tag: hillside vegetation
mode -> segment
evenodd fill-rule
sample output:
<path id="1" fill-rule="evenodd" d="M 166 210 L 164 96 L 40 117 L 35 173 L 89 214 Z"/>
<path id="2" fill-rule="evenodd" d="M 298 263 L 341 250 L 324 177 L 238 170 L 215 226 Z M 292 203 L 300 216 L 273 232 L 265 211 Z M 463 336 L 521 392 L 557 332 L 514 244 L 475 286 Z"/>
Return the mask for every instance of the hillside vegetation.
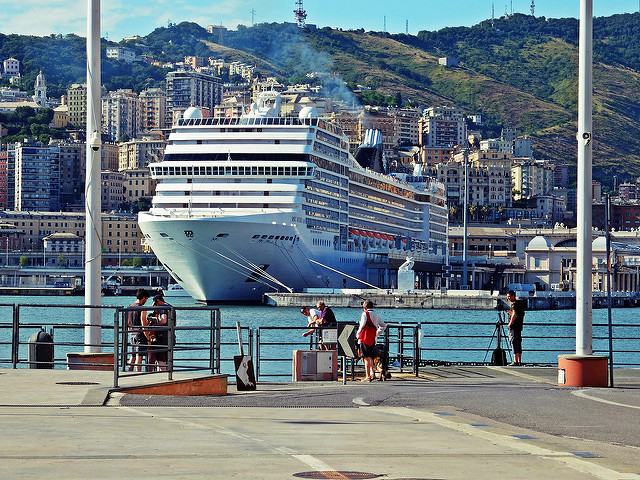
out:
<path id="1" fill-rule="evenodd" d="M 262 75 L 273 75 L 288 82 L 321 83 L 328 94 L 349 102 L 384 104 L 407 104 L 424 107 L 435 105 L 457 105 L 474 114 L 482 114 L 484 136 L 497 136 L 502 127 L 516 127 L 519 132 L 533 137 L 537 158 L 548 158 L 575 164 L 576 151 L 578 24 L 576 19 L 549 19 L 518 14 L 505 18 L 484 22 L 472 27 L 447 28 L 434 32 L 420 32 L 417 36 L 325 28 L 304 31 L 291 24 L 263 24 L 226 31 L 223 36 L 208 33 L 199 25 L 187 22 L 158 29 L 127 46 L 162 61 L 181 61 L 186 54 L 255 64 Z M 636 180 L 640 171 L 640 13 L 594 19 L 594 177 L 610 187 L 614 172 L 620 181 Z M 0 34 L 0 59 L 12 56 L 22 61 L 25 71 L 25 88 L 31 88 L 39 69 L 45 73 L 53 95 L 61 94 L 69 83 L 84 82 L 84 40 L 75 36 L 30 37 Z M 108 89 L 129 88 L 139 91 L 146 87 L 162 85 L 166 70 L 141 64 L 129 65 L 105 59 L 103 63 L 103 82 Z M 446 68 L 439 65 L 437 59 L 443 56 L 454 56 L 460 60 L 460 68 Z"/>

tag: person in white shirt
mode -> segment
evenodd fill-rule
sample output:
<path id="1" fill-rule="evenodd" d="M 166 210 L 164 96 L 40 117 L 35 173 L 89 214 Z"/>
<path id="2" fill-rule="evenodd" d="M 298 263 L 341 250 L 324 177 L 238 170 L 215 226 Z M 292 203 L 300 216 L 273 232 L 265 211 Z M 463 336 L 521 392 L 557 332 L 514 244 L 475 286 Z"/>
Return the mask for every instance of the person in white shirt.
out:
<path id="1" fill-rule="evenodd" d="M 386 329 L 386 325 L 373 309 L 373 301 L 367 300 L 363 302 L 363 310 L 359 324 L 359 328 L 357 334 L 361 355 L 365 369 L 365 378 L 362 380 L 372 382 L 375 378 L 375 369 L 373 357 L 373 351 L 376 344 L 377 336 L 381 334 Z"/>
<path id="2" fill-rule="evenodd" d="M 320 325 L 322 321 L 321 316 L 321 312 L 314 308 L 310 308 L 305 306 L 300 309 L 300 311 L 303 315 L 307 316 L 308 326 L 312 328 L 301 335 L 305 337 L 311 335 L 315 331 L 315 327 Z"/>

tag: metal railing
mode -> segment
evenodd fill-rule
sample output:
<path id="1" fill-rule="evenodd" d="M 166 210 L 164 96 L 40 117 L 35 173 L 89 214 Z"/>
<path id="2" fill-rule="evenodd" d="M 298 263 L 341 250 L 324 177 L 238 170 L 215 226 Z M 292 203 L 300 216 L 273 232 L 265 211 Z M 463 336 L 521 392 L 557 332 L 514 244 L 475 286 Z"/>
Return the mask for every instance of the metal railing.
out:
<path id="1" fill-rule="evenodd" d="M 171 377 L 173 372 L 206 371 L 235 375 L 234 356 L 238 354 L 237 331 L 234 326 L 223 326 L 219 309 L 211 307 L 171 307 L 170 311 L 178 322 L 169 324 L 178 339 L 173 345 L 173 334 L 166 345 L 156 345 L 160 350 L 165 348 L 169 360 L 166 371 L 128 372 L 128 357 L 131 351 L 126 333 L 126 307 L 37 304 L 26 305 L 0 304 L 0 364 L 17 368 L 43 366 L 28 358 L 29 336 L 43 329 L 52 332 L 56 358 L 44 365 L 49 368 L 70 368 L 67 353 L 82 352 L 87 346 L 84 339 L 84 308 L 102 308 L 101 342 L 90 346 L 114 356 L 111 363 L 96 360 L 83 366 L 112 370 L 115 364 L 114 382 L 131 375 L 162 373 Z M 492 343 L 493 322 L 446 322 L 389 323 L 385 336 L 378 341 L 385 344 L 390 364 L 394 370 L 417 375 L 427 367 L 440 365 L 486 365 L 490 363 L 490 351 L 498 345 Z M 257 379 L 290 379 L 293 349 L 312 350 L 318 348 L 317 338 L 300 336 L 308 327 L 280 327 L 272 326 L 249 328 L 245 326 L 242 334 L 244 351 L 254 358 Z M 556 366 L 558 354 L 573 352 L 575 348 L 575 323 L 526 323 L 523 333 L 524 365 Z M 615 367 L 640 367 L 640 322 L 613 324 L 613 363 Z M 595 354 L 608 355 L 608 324 L 596 321 L 593 325 L 593 349 Z M 59 318 L 43 314 L 54 307 Z M 147 311 L 159 307 L 142 307 Z M 503 348 L 509 349 L 504 339 Z"/>
<path id="2" fill-rule="evenodd" d="M 113 345 L 114 359 L 113 369 L 114 373 L 114 387 L 118 386 L 121 378 L 144 375 L 151 373 L 166 372 L 168 379 L 172 381 L 174 372 L 195 371 L 209 371 L 213 373 L 220 373 L 220 361 L 221 341 L 220 337 L 221 323 L 219 308 L 205 306 L 199 307 L 176 307 L 167 305 L 165 306 L 135 307 L 117 307 L 114 316 L 114 341 Z M 152 311 L 153 310 L 167 311 L 168 322 L 166 326 L 128 326 L 127 316 L 131 312 Z M 150 343 L 142 347 L 144 354 L 140 354 L 142 361 L 136 365 L 133 360 L 135 351 L 130 342 L 130 336 L 138 330 L 146 334 L 166 332 L 167 343 Z M 177 325 L 176 320 L 176 313 L 186 311 L 208 312 L 208 325 Z M 165 370 L 160 366 L 156 367 L 154 360 L 158 354 L 162 355 L 167 353 L 167 360 Z M 176 341 L 179 332 L 189 332 L 189 334 L 181 334 L 181 342 Z"/>

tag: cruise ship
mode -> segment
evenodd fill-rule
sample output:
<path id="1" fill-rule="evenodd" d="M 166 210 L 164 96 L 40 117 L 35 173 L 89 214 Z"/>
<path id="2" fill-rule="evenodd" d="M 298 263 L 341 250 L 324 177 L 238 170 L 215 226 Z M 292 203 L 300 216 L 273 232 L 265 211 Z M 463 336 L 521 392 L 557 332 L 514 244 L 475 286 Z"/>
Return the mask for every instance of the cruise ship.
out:
<path id="1" fill-rule="evenodd" d="M 384 156 L 380 131 L 367 131 L 365 141 L 354 156 L 350 153 L 348 139 L 330 118 L 321 118 L 313 107 L 304 107 L 297 116 L 281 116 L 281 96 L 276 92 L 263 92 L 247 113 L 239 118 L 206 118 L 198 108 L 190 107 L 174 125 L 162 161 L 150 164 L 151 175 L 157 184 L 150 211 L 139 213 L 139 224 L 147 243 L 177 283 L 198 301 L 207 303 L 260 301 L 266 292 L 298 292 L 312 288 L 356 289 L 367 288 L 394 288 L 398 266 L 407 258 L 427 258 L 441 271 L 446 246 L 447 210 L 443 183 L 413 171 L 411 175 L 389 173 Z"/>

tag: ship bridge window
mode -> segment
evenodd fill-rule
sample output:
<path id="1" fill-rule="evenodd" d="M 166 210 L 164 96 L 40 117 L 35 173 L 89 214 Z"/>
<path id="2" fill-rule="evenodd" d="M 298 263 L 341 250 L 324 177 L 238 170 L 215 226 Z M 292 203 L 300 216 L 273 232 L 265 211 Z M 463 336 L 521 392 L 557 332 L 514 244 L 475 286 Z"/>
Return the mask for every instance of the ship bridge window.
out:
<path id="1" fill-rule="evenodd" d="M 221 233 L 216 236 L 218 238 L 224 238 L 229 236 L 229 234 L 227 233 Z"/>
<path id="2" fill-rule="evenodd" d="M 252 238 L 255 239 L 260 237 L 260 235 L 253 235 Z"/>
<path id="3" fill-rule="evenodd" d="M 169 236 L 169 235 L 163 232 L 161 232 L 160 235 L 161 237 L 168 238 Z"/>
<path id="4" fill-rule="evenodd" d="M 262 235 L 261 237 L 262 239 L 266 239 L 267 237 L 267 235 Z"/>

